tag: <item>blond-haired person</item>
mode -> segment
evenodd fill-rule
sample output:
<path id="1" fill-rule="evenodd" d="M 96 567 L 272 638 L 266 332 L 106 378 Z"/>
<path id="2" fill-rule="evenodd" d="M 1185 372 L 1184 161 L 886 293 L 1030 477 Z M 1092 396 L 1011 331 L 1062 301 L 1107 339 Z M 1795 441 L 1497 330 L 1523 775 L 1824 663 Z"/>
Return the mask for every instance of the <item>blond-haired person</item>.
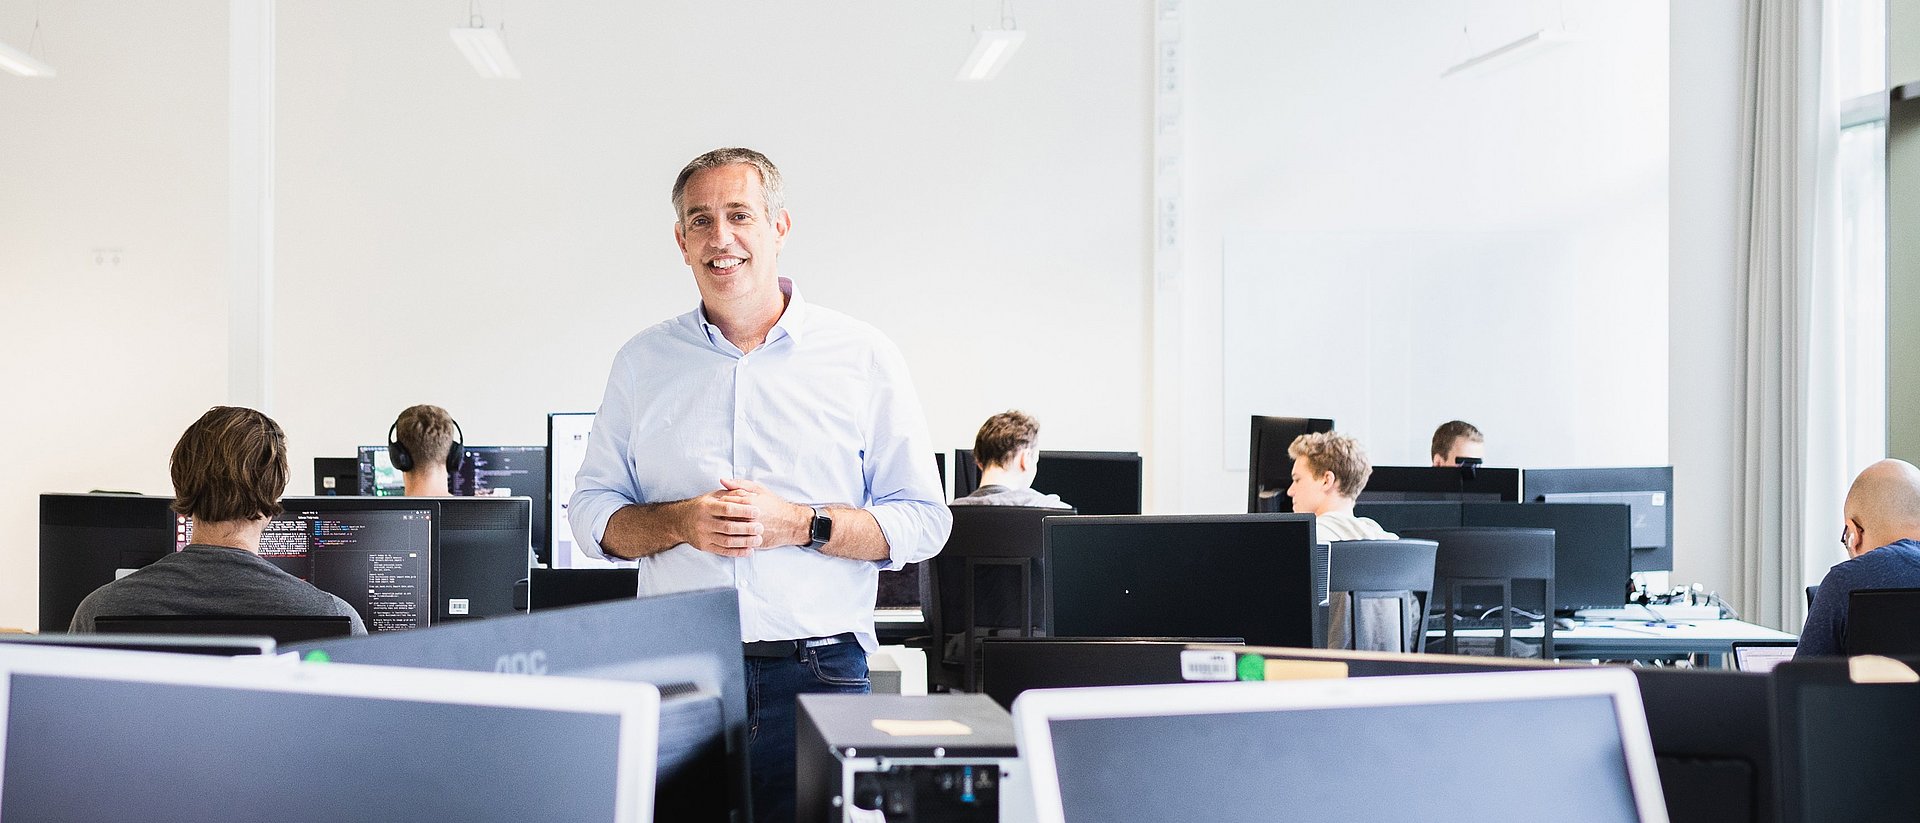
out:
<path id="1" fill-rule="evenodd" d="M 1316 536 L 1319 542 L 1328 544 L 1352 540 L 1390 540 L 1398 538 L 1371 519 L 1354 515 L 1355 503 L 1371 474 L 1371 465 L 1362 446 L 1353 438 L 1337 432 L 1302 434 L 1289 447 L 1289 455 L 1295 459 L 1289 492 L 1295 511 L 1316 514 Z M 1409 592 L 1400 597 L 1398 622 L 1402 630 L 1400 638 L 1381 628 L 1356 638 L 1351 630 L 1352 598 L 1344 592 L 1330 595 L 1327 639 L 1329 648 L 1416 649 L 1424 619 L 1416 596 Z M 1394 625 L 1392 601 L 1372 600 L 1366 605 L 1371 627 L 1386 627 Z"/>

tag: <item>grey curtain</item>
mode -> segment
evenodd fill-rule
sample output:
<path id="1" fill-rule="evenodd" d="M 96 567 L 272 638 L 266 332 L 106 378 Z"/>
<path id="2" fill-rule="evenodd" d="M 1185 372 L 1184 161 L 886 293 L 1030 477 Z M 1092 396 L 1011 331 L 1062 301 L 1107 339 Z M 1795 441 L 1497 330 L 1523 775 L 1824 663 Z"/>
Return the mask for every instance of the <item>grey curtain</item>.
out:
<path id="1" fill-rule="evenodd" d="M 1746 73 L 1743 85 L 1741 311 L 1744 344 L 1737 364 L 1745 414 L 1737 421 L 1742 441 L 1741 491 L 1742 527 L 1735 539 L 1739 566 L 1734 597 L 1746 620 L 1797 632 L 1803 612 L 1800 582 L 1804 548 L 1808 401 L 1809 335 L 1815 256 L 1822 28 L 1822 4 L 1817 0 L 1769 0 L 1746 4 Z"/>

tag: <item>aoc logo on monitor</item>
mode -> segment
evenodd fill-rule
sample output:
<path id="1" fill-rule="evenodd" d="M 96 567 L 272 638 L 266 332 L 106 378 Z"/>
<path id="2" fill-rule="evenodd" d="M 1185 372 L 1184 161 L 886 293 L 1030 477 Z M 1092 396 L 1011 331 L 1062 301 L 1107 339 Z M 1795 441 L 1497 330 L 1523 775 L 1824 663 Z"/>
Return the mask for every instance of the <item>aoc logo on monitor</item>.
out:
<path id="1" fill-rule="evenodd" d="M 542 649 L 525 652 L 519 652 L 502 655 L 497 659 L 494 671 L 498 673 L 536 675 L 544 675 L 548 673 L 547 655 Z"/>

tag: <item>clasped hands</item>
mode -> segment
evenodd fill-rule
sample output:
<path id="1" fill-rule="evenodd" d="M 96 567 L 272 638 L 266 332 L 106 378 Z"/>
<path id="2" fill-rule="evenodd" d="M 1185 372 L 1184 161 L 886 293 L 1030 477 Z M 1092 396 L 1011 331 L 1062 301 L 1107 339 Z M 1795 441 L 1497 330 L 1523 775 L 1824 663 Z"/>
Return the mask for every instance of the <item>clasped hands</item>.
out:
<path id="1" fill-rule="evenodd" d="M 749 557 L 755 550 L 805 544 L 809 542 L 812 508 L 788 502 L 755 481 L 722 479 L 720 489 L 685 501 L 688 507 L 683 523 L 685 542 L 699 550 L 727 557 Z"/>

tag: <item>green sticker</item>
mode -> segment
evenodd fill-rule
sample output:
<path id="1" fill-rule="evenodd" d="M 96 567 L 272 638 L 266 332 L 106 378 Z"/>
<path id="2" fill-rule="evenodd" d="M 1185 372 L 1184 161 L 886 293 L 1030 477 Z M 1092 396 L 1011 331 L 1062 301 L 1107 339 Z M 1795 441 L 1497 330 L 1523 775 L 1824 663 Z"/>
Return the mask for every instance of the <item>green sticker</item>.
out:
<path id="1" fill-rule="evenodd" d="M 1238 671 L 1238 680 L 1245 681 L 1261 681 L 1265 679 L 1265 658 L 1256 654 L 1241 654 L 1238 659 L 1237 667 Z"/>
<path id="2" fill-rule="evenodd" d="M 323 650 L 314 649 L 306 652 L 302 658 L 303 661 L 314 663 L 325 663 L 330 662 L 330 656 Z"/>

